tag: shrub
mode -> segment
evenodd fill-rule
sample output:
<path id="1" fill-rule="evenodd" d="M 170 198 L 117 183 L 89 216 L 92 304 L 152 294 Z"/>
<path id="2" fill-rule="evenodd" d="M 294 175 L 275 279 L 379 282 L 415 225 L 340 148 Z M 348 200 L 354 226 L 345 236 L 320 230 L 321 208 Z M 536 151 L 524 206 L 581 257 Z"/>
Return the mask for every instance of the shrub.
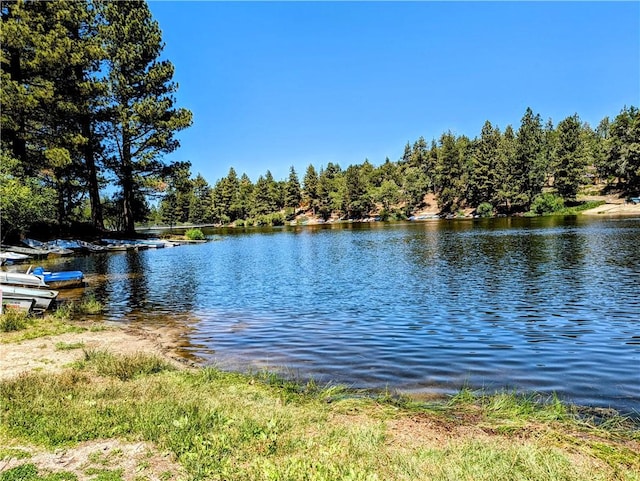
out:
<path id="1" fill-rule="evenodd" d="M 204 234 L 201 229 L 195 228 L 193 229 L 188 229 L 185 233 L 185 237 L 190 240 L 204 240 L 205 238 Z"/>
<path id="2" fill-rule="evenodd" d="M 155 355 L 143 353 L 137 353 L 129 355 L 116 355 L 106 351 L 92 350 L 83 349 L 84 355 L 84 364 L 93 367 L 98 374 L 105 376 L 115 377 L 123 381 L 129 380 L 141 375 L 146 375 L 158 373 L 163 371 L 174 370 L 173 366 Z"/>
<path id="3" fill-rule="evenodd" d="M 263 215 L 260 215 L 255 218 L 253 224 L 254 226 L 258 227 L 263 226 L 270 225 L 270 221 L 268 213 Z"/>
<path id="4" fill-rule="evenodd" d="M 90 295 L 82 299 L 82 300 L 77 306 L 77 312 L 81 314 L 87 314 L 91 315 L 100 314 L 104 309 L 104 305 L 100 301 L 96 300 L 94 296 Z"/>
<path id="5" fill-rule="evenodd" d="M 274 213 L 270 215 L 271 219 L 271 225 L 276 226 L 281 226 L 285 224 L 285 215 L 281 213 Z"/>
<path id="6" fill-rule="evenodd" d="M 264 214 L 256 217 L 254 221 L 254 226 L 281 226 L 285 224 L 285 215 L 282 213 L 272 213 L 270 214 Z"/>
<path id="7" fill-rule="evenodd" d="M 69 320 L 75 316 L 82 315 L 96 315 L 101 313 L 104 309 L 104 305 L 92 295 L 88 295 L 79 301 L 66 302 L 58 306 L 55 312 L 54 316 L 59 319 L 64 320 Z"/>
<path id="8" fill-rule="evenodd" d="M 394 208 L 393 210 L 392 208 L 390 219 L 393 220 L 399 220 L 397 221 L 403 220 L 407 220 L 408 218 L 406 211 L 402 208 Z"/>
<path id="9" fill-rule="evenodd" d="M 284 215 L 287 221 L 290 221 L 295 220 L 296 214 L 296 209 L 292 207 L 287 207 L 285 210 Z"/>
<path id="10" fill-rule="evenodd" d="M 476 214 L 480 217 L 492 217 L 494 214 L 494 209 L 492 204 L 487 202 L 483 202 L 478 206 L 476 210 Z"/>
<path id="11" fill-rule="evenodd" d="M 561 197 L 551 193 L 543 193 L 535 198 L 531 206 L 531 212 L 537 215 L 541 215 L 553 213 L 562 210 L 564 207 L 564 201 Z"/>
<path id="12" fill-rule="evenodd" d="M 0 332 L 9 332 L 21 330 L 26 328 L 29 317 L 28 313 L 16 309 L 10 308 L 5 308 L 2 315 L 0 315 Z"/>

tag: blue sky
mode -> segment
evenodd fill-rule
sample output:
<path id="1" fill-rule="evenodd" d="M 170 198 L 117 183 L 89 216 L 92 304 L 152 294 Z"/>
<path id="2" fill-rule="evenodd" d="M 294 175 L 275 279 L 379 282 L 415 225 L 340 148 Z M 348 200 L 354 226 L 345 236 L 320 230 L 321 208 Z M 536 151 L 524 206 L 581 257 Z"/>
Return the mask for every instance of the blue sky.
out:
<path id="1" fill-rule="evenodd" d="M 640 106 L 640 2 L 262 2 L 150 1 L 150 10 L 162 29 L 166 45 L 163 55 L 174 63 L 178 105 L 194 113 L 194 126 L 178 134 L 182 147 L 166 159 L 191 161 L 193 176 L 200 172 L 212 186 L 233 166 L 239 175 L 246 172 L 254 182 L 269 169 L 277 180 L 287 178 L 290 166 L 294 166 L 301 180 L 309 163 L 318 168 L 332 161 L 344 168 L 368 159 L 375 165 L 400 158 L 405 144 L 422 136 L 429 141 L 449 130 L 459 135 L 478 136 L 485 119 L 503 129 L 510 123 L 516 130 L 527 106 L 555 124 L 575 113 L 595 127 L 604 116 L 614 117 L 626 105 Z"/>

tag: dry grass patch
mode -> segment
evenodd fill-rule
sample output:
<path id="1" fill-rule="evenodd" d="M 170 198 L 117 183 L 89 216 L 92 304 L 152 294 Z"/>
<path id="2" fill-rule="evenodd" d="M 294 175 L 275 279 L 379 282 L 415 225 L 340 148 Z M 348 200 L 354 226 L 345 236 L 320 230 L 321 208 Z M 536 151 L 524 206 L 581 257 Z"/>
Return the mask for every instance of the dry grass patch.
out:
<path id="1" fill-rule="evenodd" d="M 53 475 L 64 479 L 91 480 L 100 479 L 100 474 L 104 478 L 108 471 L 113 479 L 120 479 L 124 481 L 160 480 L 165 481 L 185 479 L 185 472 L 168 451 L 163 453 L 150 443 L 142 442 L 127 442 L 115 439 L 107 440 L 85 442 L 73 447 L 58 449 L 52 452 L 33 446 L 15 447 L 0 457 L 0 477 L 10 478 L 11 471 L 16 472 L 22 467 L 23 472 L 30 472 L 23 467 L 33 465 L 39 479 Z"/>

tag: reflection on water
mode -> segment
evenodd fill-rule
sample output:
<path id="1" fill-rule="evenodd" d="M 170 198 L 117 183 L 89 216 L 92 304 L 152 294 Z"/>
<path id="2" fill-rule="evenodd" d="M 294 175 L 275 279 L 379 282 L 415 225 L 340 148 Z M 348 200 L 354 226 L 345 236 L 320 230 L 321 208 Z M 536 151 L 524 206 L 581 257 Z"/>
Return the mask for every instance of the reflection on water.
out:
<path id="1" fill-rule="evenodd" d="M 184 349 L 233 369 L 285 367 L 290 373 L 362 387 L 390 387 L 412 392 L 446 393 L 466 385 L 491 389 L 512 388 L 556 392 L 574 402 L 640 410 L 640 295 L 640 220 L 629 219 L 535 218 L 419 223 L 325 225 L 262 230 L 218 230 L 212 243 L 175 248 L 99 255 L 62 261 L 60 268 L 85 270 L 94 294 L 108 305 L 108 320 L 157 325 L 183 323 L 190 327 Z"/>

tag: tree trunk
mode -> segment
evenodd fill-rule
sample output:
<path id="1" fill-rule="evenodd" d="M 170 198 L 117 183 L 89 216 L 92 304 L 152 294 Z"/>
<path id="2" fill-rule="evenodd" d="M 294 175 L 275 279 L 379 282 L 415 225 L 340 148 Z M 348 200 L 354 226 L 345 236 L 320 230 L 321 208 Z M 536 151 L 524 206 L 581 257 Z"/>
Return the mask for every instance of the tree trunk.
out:
<path id="1" fill-rule="evenodd" d="M 58 224 L 61 229 L 65 218 L 65 194 L 63 186 L 61 184 L 60 180 L 56 178 L 55 183 L 56 183 L 57 199 L 57 210 Z"/>
<path id="2" fill-rule="evenodd" d="M 123 205 L 123 229 L 126 234 L 131 234 L 135 233 L 133 202 L 133 192 L 134 186 L 131 159 L 131 144 L 127 134 L 123 133 L 123 145 L 122 158 L 123 162 L 122 171 L 122 183 Z"/>
<path id="3" fill-rule="evenodd" d="M 95 158 L 94 141 L 91 126 L 91 121 L 89 115 L 82 116 L 82 125 L 83 135 L 87 140 L 84 151 L 87 170 L 87 177 L 90 201 L 92 223 L 95 229 L 100 231 L 104 231 L 104 223 L 102 210 L 102 206 L 100 200 L 97 172 Z"/>

